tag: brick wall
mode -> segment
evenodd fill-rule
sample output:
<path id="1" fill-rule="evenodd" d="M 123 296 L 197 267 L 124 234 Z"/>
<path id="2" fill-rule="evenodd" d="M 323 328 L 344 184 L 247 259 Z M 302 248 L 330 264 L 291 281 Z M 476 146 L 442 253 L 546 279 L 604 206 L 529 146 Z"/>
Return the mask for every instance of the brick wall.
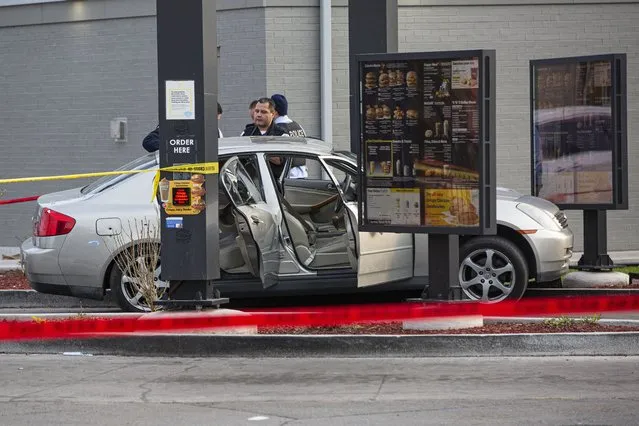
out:
<path id="1" fill-rule="evenodd" d="M 333 100 L 333 144 L 336 149 L 350 150 L 350 103 L 349 80 L 349 63 L 348 59 L 349 55 L 348 36 L 348 9 L 346 5 L 338 6 L 335 1 L 332 12 L 332 48 L 333 52 L 332 59 L 333 76 L 332 80 L 333 88 L 332 92 Z"/>
<path id="2" fill-rule="evenodd" d="M 140 18 L 9 27 L 0 28 L 0 117 L 1 177 L 22 177 L 111 170 L 142 154 L 141 140 L 157 123 L 157 70 L 155 20 L 152 16 Z M 31 234 L 30 219 L 35 203 L 1 206 L 0 215 L 0 246 L 18 246 L 19 240 Z M 13 184 L 5 186 L 7 198 L 36 195 L 86 184 L 86 181 L 54 181 L 34 184 Z M 128 121 L 128 142 L 116 144 L 110 137 L 110 121 L 116 117 L 126 117 Z"/>
<path id="3" fill-rule="evenodd" d="M 0 177 L 22 177 L 112 170 L 143 154 L 142 138 L 157 125 L 157 44 L 155 15 L 142 17 L 94 20 L 0 27 L 0 42 L 0 123 Z M 248 121 L 248 101 L 263 93 L 266 85 L 264 8 L 230 9 L 218 11 L 218 42 L 220 49 L 219 99 L 225 111 L 220 125 L 225 135 L 239 135 Z M 31 233 L 31 218 L 35 203 L 0 206 L 0 246 L 16 246 Z M 5 199 L 46 193 L 84 185 L 87 180 L 76 180 L 4 185 Z M 110 120 L 116 117 L 128 117 L 128 141 L 114 144 L 109 135 Z M 29 16 L 35 5 L 21 8 L 2 8 L 2 12 L 11 11 L 17 17 Z M 153 14 L 154 1 L 137 1 L 141 13 Z M 131 3 L 109 2 L 130 9 Z"/>
<path id="4" fill-rule="evenodd" d="M 265 95 L 267 65 L 266 60 L 267 56 L 265 32 L 265 9 L 261 8 L 218 10 L 217 17 L 217 24 L 218 44 L 220 48 L 220 55 L 218 67 L 219 101 L 223 107 L 224 111 L 220 126 L 225 136 L 239 136 L 250 119 L 248 115 L 248 105 L 252 100 Z"/>
<path id="5" fill-rule="evenodd" d="M 0 178 L 112 169 L 142 153 L 141 140 L 157 121 L 157 79 L 156 34 L 153 0 L 104 0 L 87 3 L 86 17 L 72 21 L 58 11 L 70 5 L 66 2 L 19 8 L 2 8 L 0 19 L 0 131 Z M 498 179 L 500 184 L 529 193 L 529 103 L 528 60 L 548 57 L 617 52 L 628 53 L 630 192 L 630 210 L 609 213 L 609 250 L 639 249 L 637 222 L 639 218 L 639 189 L 632 187 L 639 177 L 633 135 L 639 134 L 637 72 L 639 35 L 634 26 L 639 16 L 639 2 L 545 0 L 525 2 L 518 0 L 399 0 L 399 51 L 417 51 L 492 48 L 497 49 L 498 109 Z M 247 121 L 247 102 L 259 96 L 283 91 L 289 99 L 291 115 L 302 124 L 310 135 L 320 135 L 320 88 L 319 3 L 315 1 L 247 1 L 245 6 L 231 0 L 218 2 L 218 43 L 221 47 L 219 77 L 220 99 L 225 111 L 220 127 L 227 136 L 239 134 Z M 347 1 L 334 0 L 332 13 L 333 81 L 333 138 L 336 149 L 349 149 L 348 16 Z M 32 204 L 5 206 L 0 211 L 0 246 L 13 246 L 31 231 L 29 218 L 34 208 Z M 31 195 L 77 186 L 84 181 L 7 185 L 5 198 Z M 128 117 L 128 142 L 116 144 L 109 137 L 109 121 L 115 117 Z M 580 212 L 569 214 L 577 237 L 577 248 L 581 247 Z M 21 17 L 28 22 L 21 26 L 10 26 Z M 108 14 L 121 19 L 103 19 Z M 45 18 L 59 23 L 42 23 Z"/>
<path id="6" fill-rule="evenodd" d="M 621 4 L 588 2 L 591 4 L 566 4 L 517 6 L 509 5 L 489 6 L 404 6 L 399 8 L 399 51 L 427 51 L 488 48 L 497 50 L 497 137 L 498 183 L 530 194 L 529 79 L 529 60 L 554 57 L 612 53 L 627 53 L 628 67 L 628 112 L 630 188 L 630 210 L 608 213 L 609 250 L 639 250 L 639 188 L 633 183 L 639 181 L 639 161 L 636 157 L 639 128 L 639 75 L 636 70 L 639 63 L 639 34 L 635 26 L 639 18 L 639 2 Z M 579 250 L 582 245 L 581 212 L 570 212 L 571 227 L 576 232 L 576 246 Z"/>
<path id="7" fill-rule="evenodd" d="M 320 137 L 320 82 L 319 7 L 273 7 L 266 9 L 267 82 L 265 95 L 270 96 L 275 93 L 285 94 L 289 103 L 289 116 L 301 124 L 309 136 Z"/>

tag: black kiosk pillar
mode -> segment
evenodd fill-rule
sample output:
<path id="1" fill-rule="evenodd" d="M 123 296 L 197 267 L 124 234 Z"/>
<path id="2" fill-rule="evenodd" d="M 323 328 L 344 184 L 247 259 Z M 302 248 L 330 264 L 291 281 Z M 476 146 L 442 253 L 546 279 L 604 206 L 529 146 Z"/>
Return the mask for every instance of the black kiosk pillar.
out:
<path id="1" fill-rule="evenodd" d="M 160 158 L 161 175 L 158 186 L 158 197 L 161 207 L 161 278 L 169 282 L 168 299 L 157 303 L 172 308 L 197 308 L 220 305 L 228 300 L 216 298 L 212 280 L 219 278 L 218 182 L 217 81 L 216 0 L 192 0 L 181 2 L 173 0 L 157 0 L 158 79 Z"/>
<path id="2" fill-rule="evenodd" d="M 349 65 L 350 74 L 350 101 L 351 111 L 356 111 L 359 107 L 359 100 L 356 95 L 356 88 L 359 83 L 359 73 L 356 55 L 372 53 L 392 53 L 398 51 L 398 0 L 348 0 L 349 55 L 350 59 Z M 359 117 L 351 112 L 350 118 L 351 140 L 351 151 L 356 154 L 360 148 L 360 138 L 358 121 Z"/>

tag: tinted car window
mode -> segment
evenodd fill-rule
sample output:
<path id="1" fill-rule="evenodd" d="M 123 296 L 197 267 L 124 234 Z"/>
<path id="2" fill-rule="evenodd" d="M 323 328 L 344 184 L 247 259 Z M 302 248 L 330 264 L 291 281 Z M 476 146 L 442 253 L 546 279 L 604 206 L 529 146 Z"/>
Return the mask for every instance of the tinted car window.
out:
<path id="1" fill-rule="evenodd" d="M 120 174 L 116 175 L 112 175 L 104 176 L 91 183 L 83 188 L 82 188 L 81 193 L 85 194 L 96 191 L 102 191 L 133 176 L 133 174 Z M 159 166 L 156 155 L 156 153 L 150 153 L 122 166 L 115 171 L 143 170 Z"/>

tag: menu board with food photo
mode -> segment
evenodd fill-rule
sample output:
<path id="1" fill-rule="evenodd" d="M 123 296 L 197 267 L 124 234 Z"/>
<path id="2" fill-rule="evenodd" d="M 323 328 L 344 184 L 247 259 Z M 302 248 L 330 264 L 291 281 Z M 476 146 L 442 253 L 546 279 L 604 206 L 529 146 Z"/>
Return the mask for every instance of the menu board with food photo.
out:
<path id="1" fill-rule="evenodd" d="M 393 174 L 393 167 L 392 142 L 380 140 L 370 140 L 366 147 L 367 151 L 366 155 L 367 161 L 367 176 L 372 177 L 381 177 L 390 178 Z"/>
<path id="2" fill-rule="evenodd" d="M 568 208 L 572 205 L 611 205 L 615 203 L 613 175 L 615 168 L 614 162 L 615 138 L 613 108 L 614 79 L 612 58 L 585 57 L 581 58 L 561 58 L 554 60 L 531 61 L 531 78 L 533 83 L 531 128 L 533 150 L 532 167 L 533 177 L 532 182 L 533 194 Z"/>
<path id="3" fill-rule="evenodd" d="M 427 225 L 444 227 L 449 226 L 477 226 L 479 223 L 479 193 L 478 189 L 425 189 L 426 206 L 425 211 L 425 220 Z"/>
<path id="4" fill-rule="evenodd" d="M 367 191 L 367 199 L 368 217 L 371 222 L 380 225 L 420 225 L 422 212 L 420 189 L 416 188 L 369 188 Z"/>
<path id="5" fill-rule="evenodd" d="M 401 54 L 367 55 L 372 59 L 360 60 L 360 121 L 362 142 L 361 159 L 365 165 L 366 175 L 364 186 L 367 196 L 364 223 L 377 224 L 387 223 L 426 228 L 468 228 L 480 227 L 480 219 L 481 135 L 480 122 L 483 91 L 480 87 L 483 51 L 475 51 L 462 54 L 441 52 L 430 54 Z M 382 203 L 391 203 L 384 208 Z"/>
<path id="6" fill-rule="evenodd" d="M 206 203 L 204 198 L 206 191 L 204 187 L 205 178 L 203 174 L 192 174 L 189 180 L 170 180 L 163 178 L 159 183 L 158 187 L 160 194 L 160 200 L 164 209 L 168 215 L 196 215 L 203 211 L 206 207 Z"/>

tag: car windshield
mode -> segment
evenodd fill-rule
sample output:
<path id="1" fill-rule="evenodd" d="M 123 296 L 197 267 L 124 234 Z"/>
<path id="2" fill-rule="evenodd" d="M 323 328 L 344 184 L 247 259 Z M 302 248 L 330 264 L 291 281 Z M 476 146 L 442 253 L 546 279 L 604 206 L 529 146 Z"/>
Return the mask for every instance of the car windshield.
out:
<path id="1" fill-rule="evenodd" d="M 134 174 L 119 174 L 117 175 L 110 175 L 102 177 L 82 188 L 81 193 L 85 194 L 96 191 L 101 191 L 127 179 Z M 117 171 L 139 170 L 150 169 L 158 166 L 157 153 L 150 153 L 141 157 L 140 157 L 133 161 L 124 165 L 116 170 Z"/>

